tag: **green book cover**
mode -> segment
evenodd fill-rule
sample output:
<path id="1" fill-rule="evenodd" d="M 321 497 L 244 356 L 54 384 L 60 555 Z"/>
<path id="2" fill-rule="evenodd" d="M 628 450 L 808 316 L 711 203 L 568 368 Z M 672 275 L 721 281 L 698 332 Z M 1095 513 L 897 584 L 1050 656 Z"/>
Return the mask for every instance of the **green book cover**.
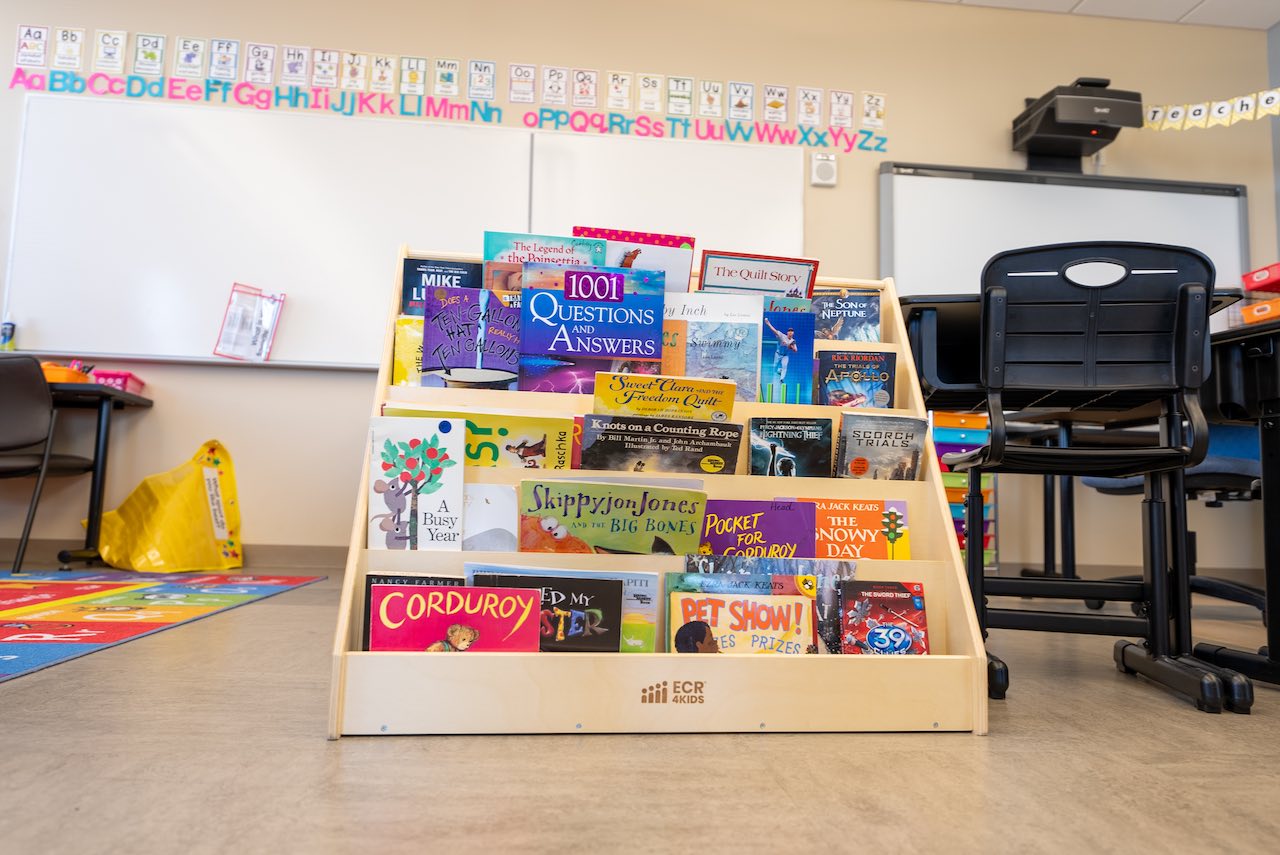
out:
<path id="1" fill-rule="evenodd" d="M 520 552 L 647 554 L 692 554 L 698 550 L 707 494 L 699 490 L 581 481 L 523 480 L 520 485 Z"/>

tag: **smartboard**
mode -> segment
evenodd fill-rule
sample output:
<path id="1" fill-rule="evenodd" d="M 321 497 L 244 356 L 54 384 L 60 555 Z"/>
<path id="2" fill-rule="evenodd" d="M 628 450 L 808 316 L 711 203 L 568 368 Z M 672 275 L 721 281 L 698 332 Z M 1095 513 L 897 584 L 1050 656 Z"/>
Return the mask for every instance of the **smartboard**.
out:
<path id="1" fill-rule="evenodd" d="M 561 134 L 535 135 L 532 180 L 531 229 L 539 234 L 568 234 L 574 225 L 593 226 L 694 236 L 696 250 L 730 250 L 789 256 L 804 255 L 804 158 L 801 149 L 754 145 Z"/>
<path id="2" fill-rule="evenodd" d="M 17 323 L 17 341 L 25 351 L 211 360 L 231 286 L 237 282 L 288 295 L 270 361 L 328 366 L 376 365 L 399 245 L 481 254 L 484 229 L 526 231 L 528 225 L 531 131 L 513 129 L 54 96 L 27 97 L 4 314 Z"/>
<path id="3" fill-rule="evenodd" d="M 1215 264 L 1217 284 L 1239 287 L 1241 274 L 1249 269 L 1246 188 L 1240 186 L 894 163 L 883 163 L 880 172 L 880 275 L 893 276 L 899 295 L 979 293 L 981 271 L 989 259 L 1003 250 L 1061 242 L 1099 240 L 1139 241 L 1188 246 L 1204 252 Z"/>

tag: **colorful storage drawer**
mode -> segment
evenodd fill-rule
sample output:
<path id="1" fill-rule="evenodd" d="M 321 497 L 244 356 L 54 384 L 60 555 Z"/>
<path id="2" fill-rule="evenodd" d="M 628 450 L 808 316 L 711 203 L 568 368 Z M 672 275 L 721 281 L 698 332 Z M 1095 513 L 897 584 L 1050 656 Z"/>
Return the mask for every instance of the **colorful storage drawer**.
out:
<path id="1" fill-rule="evenodd" d="M 956 428 L 943 428 L 935 427 L 933 431 L 934 442 L 938 445 L 947 444 L 969 446 L 979 446 L 984 445 L 989 441 L 990 431 L 982 429 Z"/>
<path id="2" fill-rule="evenodd" d="M 937 427 L 986 429 L 988 425 L 988 417 L 984 415 L 935 411 L 933 411 L 933 424 Z"/>
<path id="3" fill-rule="evenodd" d="M 945 490 L 948 502 L 953 504 L 958 503 L 965 503 L 968 491 L 966 487 L 947 487 Z M 984 489 L 982 492 L 984 504 L 990 505 L 992 495 L 992 489 Z"/>
<path id="4" fill-rule="evenodd" d="M 968 473 L 948 473 L 943 475 L 943 483 L 945 488 L 956 488 L 967 489 L 968 481 Z M 994 485 L 994 475 L 985 473 L 982 477 L 982 488 L 985 493 L 989 492 Z"/>

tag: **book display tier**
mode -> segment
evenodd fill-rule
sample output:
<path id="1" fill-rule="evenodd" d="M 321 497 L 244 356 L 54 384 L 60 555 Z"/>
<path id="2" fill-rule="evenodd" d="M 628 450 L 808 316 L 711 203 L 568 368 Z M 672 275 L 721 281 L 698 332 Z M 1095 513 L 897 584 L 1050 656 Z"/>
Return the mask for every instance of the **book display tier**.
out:
<path id="1" fill-rule="evenodd" d="M 926 437 L 917 481 L 830 477 L 773 477 L 750 474 L 750 443 L 742 443 L 736 474 L 699 474 L 707 499 L 774 500 L 780 496 L 828 499 L 905 501 L 910 510 L 910 559 L 856 559 L 856 582 L 909 582 L 922 584 L 928 612 L 929 653 L 922 655 L 685 655 L 677 653 L 509 652 L 471 651 L 461 656 L 424 652 L 367 652 L 364 638 L 368 574 L 415 574 L 462 579 L 465 563 L 608 572 L 683 573 L 686 555 L 397 550 L 368 548 L 371 446 L 367 442 L 333 649 L 329 735 L 740 732 L 987 731 L 986 660 L 932 438 Z M 478 260 L 471 257 L 404 249 L 398 264 L 372 414 L 400 406 L 461 413 L 520 411 L 570 418 L 592 412 L 592 395 L 472 388 L 392 385 L 395 334 L 404 258 Z M 893 282 L 819 278 L 818 283 L 880 293 L 881 341 L 858 346 L 861 351 L 894 354 L 897 366 L 892 408 L 858 409 L 869 416 L 927 418 Z M 835 418 L 838 433 L 840 407 L 735 401 L 731 422 L 745 425 L 758 418 Z M 465 467 L 466 484 L 519 485 L 531 475 L 527 469 Z M 545 477 L 590 481 L 625 475 L 616 471 L 575 471 L 536 470 Z M 689 480 L 688 473 L 646 472 L 646 483 Z M 816 352 L 844 343 L 817 341 Z"/>

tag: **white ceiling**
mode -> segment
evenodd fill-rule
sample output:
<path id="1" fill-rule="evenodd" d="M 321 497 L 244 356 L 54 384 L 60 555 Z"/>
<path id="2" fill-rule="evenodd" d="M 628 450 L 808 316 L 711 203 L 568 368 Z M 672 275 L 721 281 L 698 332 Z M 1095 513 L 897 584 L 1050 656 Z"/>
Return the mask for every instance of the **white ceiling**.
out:
<path id="1" fill-rule="evenodd" d="M 1266 30 L 1280 23 L 1280 0 L 927 0 L 927 2 L 949 3 L 970 6 L 982 6 L 1094 16 L 1246 28 Z"/>

